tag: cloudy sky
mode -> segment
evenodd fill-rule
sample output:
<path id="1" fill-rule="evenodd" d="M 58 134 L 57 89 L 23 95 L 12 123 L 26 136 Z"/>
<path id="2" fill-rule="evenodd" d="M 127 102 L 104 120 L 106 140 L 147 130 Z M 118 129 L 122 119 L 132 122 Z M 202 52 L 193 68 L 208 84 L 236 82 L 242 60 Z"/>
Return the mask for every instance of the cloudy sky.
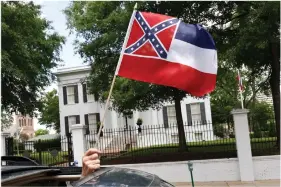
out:
<path id="1" fill-rule="evenodd" d="M 47 20 L 52 21 L 52 26 L 54 27 L 55 31 L 59 33 L 61 35 L 66 37 L 66 42 L 63 46 L 63 48 L 61 53 L 61 57 L 63 61 L 64 65 L 64 67 L 71 67 L 75 66 L 84 65 L 83 64 L 82 60 L 78 54 L 75 54 L 74 50 L 74 46 L 72 45 L 75 39 L 75 34 L 69 35 L 69 30 L 67 30 L 66 22 L 66 18 L 63 12 L 64 9 L 69 5 L 70 1 L 35 1 L 36 4 L 40 4 L 42 7 L 42 17 L 45 17 Z M 46 92 L 52 90 L 53 88 L 57 88 L 57 87 L 56 83 L 53 83 L 50 87 L 46 88 Z M 35 120 L 35 130 L 39 129 L 40 128 L 44 128 L 44 126 L 38 124 L 37 120 Z"/>

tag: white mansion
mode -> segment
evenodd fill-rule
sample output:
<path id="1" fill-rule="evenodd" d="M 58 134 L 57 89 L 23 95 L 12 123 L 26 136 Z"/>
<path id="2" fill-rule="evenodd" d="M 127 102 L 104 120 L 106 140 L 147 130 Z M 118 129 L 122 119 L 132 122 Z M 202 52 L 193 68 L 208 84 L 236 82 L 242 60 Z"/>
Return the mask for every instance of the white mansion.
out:
<path id="1" fill-rule="evenodd" d="M 89 74 L 91 70 L 91 66 L 78 66 L 80 67 L 65 68 L 59 69 L 56 73 L 58 80 L 59 103 L 60 113 L 61 135 L 65 135 L 69 133 L 72 124 L 86 124 L 89 131 L 96 130 L 97 122 L 101 120 L 105 110 L 104 105 L 96 101 L 94 96 L 87 93 L 86 84 L 82 82 Z M 166 103 L 162 109 L 158 110 L 150 109 L 144 112 L 134 111 L 132 119 L 128 119 L 128 125 L 135 126 L 137 119 L 140 118 L 144 121 L 142 127 L 154 125 L 163 125 L 169 129 L 169 125 L 176 122 L 175 108 L 173 103 Z M 186 97 L 181 103 L 182 114 L 183 120 L 185 123 L 193 121 L 207 121 L 209 130 L 212 130 L 211 121 L 212 123 L 211 114 L 210 101 L 208 97 L 204 99 L 195 99 L 191 97 Z M 110 110 L 107 113 L 105 120 L 105 129 L 116 129 L 125 127 L 125 118 L 114 111 Z M 207 135 L 205 136 L 204 131 L 200 131 L 202 123 L 199 125 L 185 129 L 188 133 L 192 133 L 190 129 L 195 129 L 194 136 L 187 136 L 189 137 L 188 141 L 194 141 L 191 137 L 195 137 L 199 140 L 206 140 Z M 177 140 L 177 129 L 168 131 L 171 132 L 168 138 L 170 141 Z M 209 134 L 207 139 L 213 139 Z M 206 131 L 206 123 L 204 128 Z"/>

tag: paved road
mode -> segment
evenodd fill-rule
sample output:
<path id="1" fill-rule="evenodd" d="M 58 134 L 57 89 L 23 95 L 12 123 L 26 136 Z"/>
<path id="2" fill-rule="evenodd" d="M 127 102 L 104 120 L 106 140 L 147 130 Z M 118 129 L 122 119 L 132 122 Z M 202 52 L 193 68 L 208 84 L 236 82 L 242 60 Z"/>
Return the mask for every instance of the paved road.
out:
<path id="1" fill-rule="evenodd" d="M 246 182 L 238 182 L 240 181 L 234 182 L 199 182 L 195 183 L 195 187 L 280 187 L 280 180 L 266 180 L 268 181 L 264 181 Z M 173 184 L 177 187 L 192 187 L 191 183 L 175 183 Z"/>

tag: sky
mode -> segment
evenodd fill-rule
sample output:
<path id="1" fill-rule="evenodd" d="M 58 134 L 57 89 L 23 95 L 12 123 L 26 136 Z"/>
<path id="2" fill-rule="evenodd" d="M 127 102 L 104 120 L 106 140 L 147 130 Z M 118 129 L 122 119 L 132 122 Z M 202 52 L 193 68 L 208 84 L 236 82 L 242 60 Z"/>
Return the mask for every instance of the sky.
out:
<path id="1" fill-rule="evenodd" d="M 73 43 L 75 39 L 75 34 L 70 35 L 66 25 L 67 21 L 63 11 L 70 3 L 70 1 L 35 1 L 35 4 L 38 4 L 42 6 L 41 10 L 42 12 L 42 17 L 43 17 L 52 22 L 51 26 L 52 25 L 55 31 L 66 38 L 66 42 L 63 46 L 60 56 L 63 61 L 63 67 L 70 67 L 83 65 L 83 62 L 79 55 L 80 54 L 75 54 Z M 37 130 L 41 128 L 45 128 L 45 127 L 39 124 L 37 119 L 35 119 L 34 122 L 34 129 Z M 45 91 L 47 92 L 52 90 L 53 88 L 57 88 L 57 84 L 53 83 L 51 86 L 47 87 Z M 54 133 L 53 129 L 50 133 Z M 56 70 L 57 69 L 52 70 L 55 72 Z"/>

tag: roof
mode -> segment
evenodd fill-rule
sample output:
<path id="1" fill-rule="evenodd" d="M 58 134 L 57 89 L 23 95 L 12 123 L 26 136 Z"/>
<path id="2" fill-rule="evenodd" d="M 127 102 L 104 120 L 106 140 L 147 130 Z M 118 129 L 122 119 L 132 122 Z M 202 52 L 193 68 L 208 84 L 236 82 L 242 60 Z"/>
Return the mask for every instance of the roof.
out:
<path id="1" fill-rule="evenodd" d="M 91 70 L 91 66 L 89 65 L 85 65 L 83 66 L 77 66 L 62 68 L 60 68 L 56 71 L 58 72 L 53 73 L 56 75 L 60 75 L 72 73 L 83 72 L 87 71 L 86 72 Z"/>
<path id="2" fill-rule="evenodd" d="M 40 139 L 43 140 L 55 139 L 60 138 L 60 134 L 47 134 L 45 135 L 40 135 L 36 137 L 30 139 L 27 141 L 35 141 Z"/>

